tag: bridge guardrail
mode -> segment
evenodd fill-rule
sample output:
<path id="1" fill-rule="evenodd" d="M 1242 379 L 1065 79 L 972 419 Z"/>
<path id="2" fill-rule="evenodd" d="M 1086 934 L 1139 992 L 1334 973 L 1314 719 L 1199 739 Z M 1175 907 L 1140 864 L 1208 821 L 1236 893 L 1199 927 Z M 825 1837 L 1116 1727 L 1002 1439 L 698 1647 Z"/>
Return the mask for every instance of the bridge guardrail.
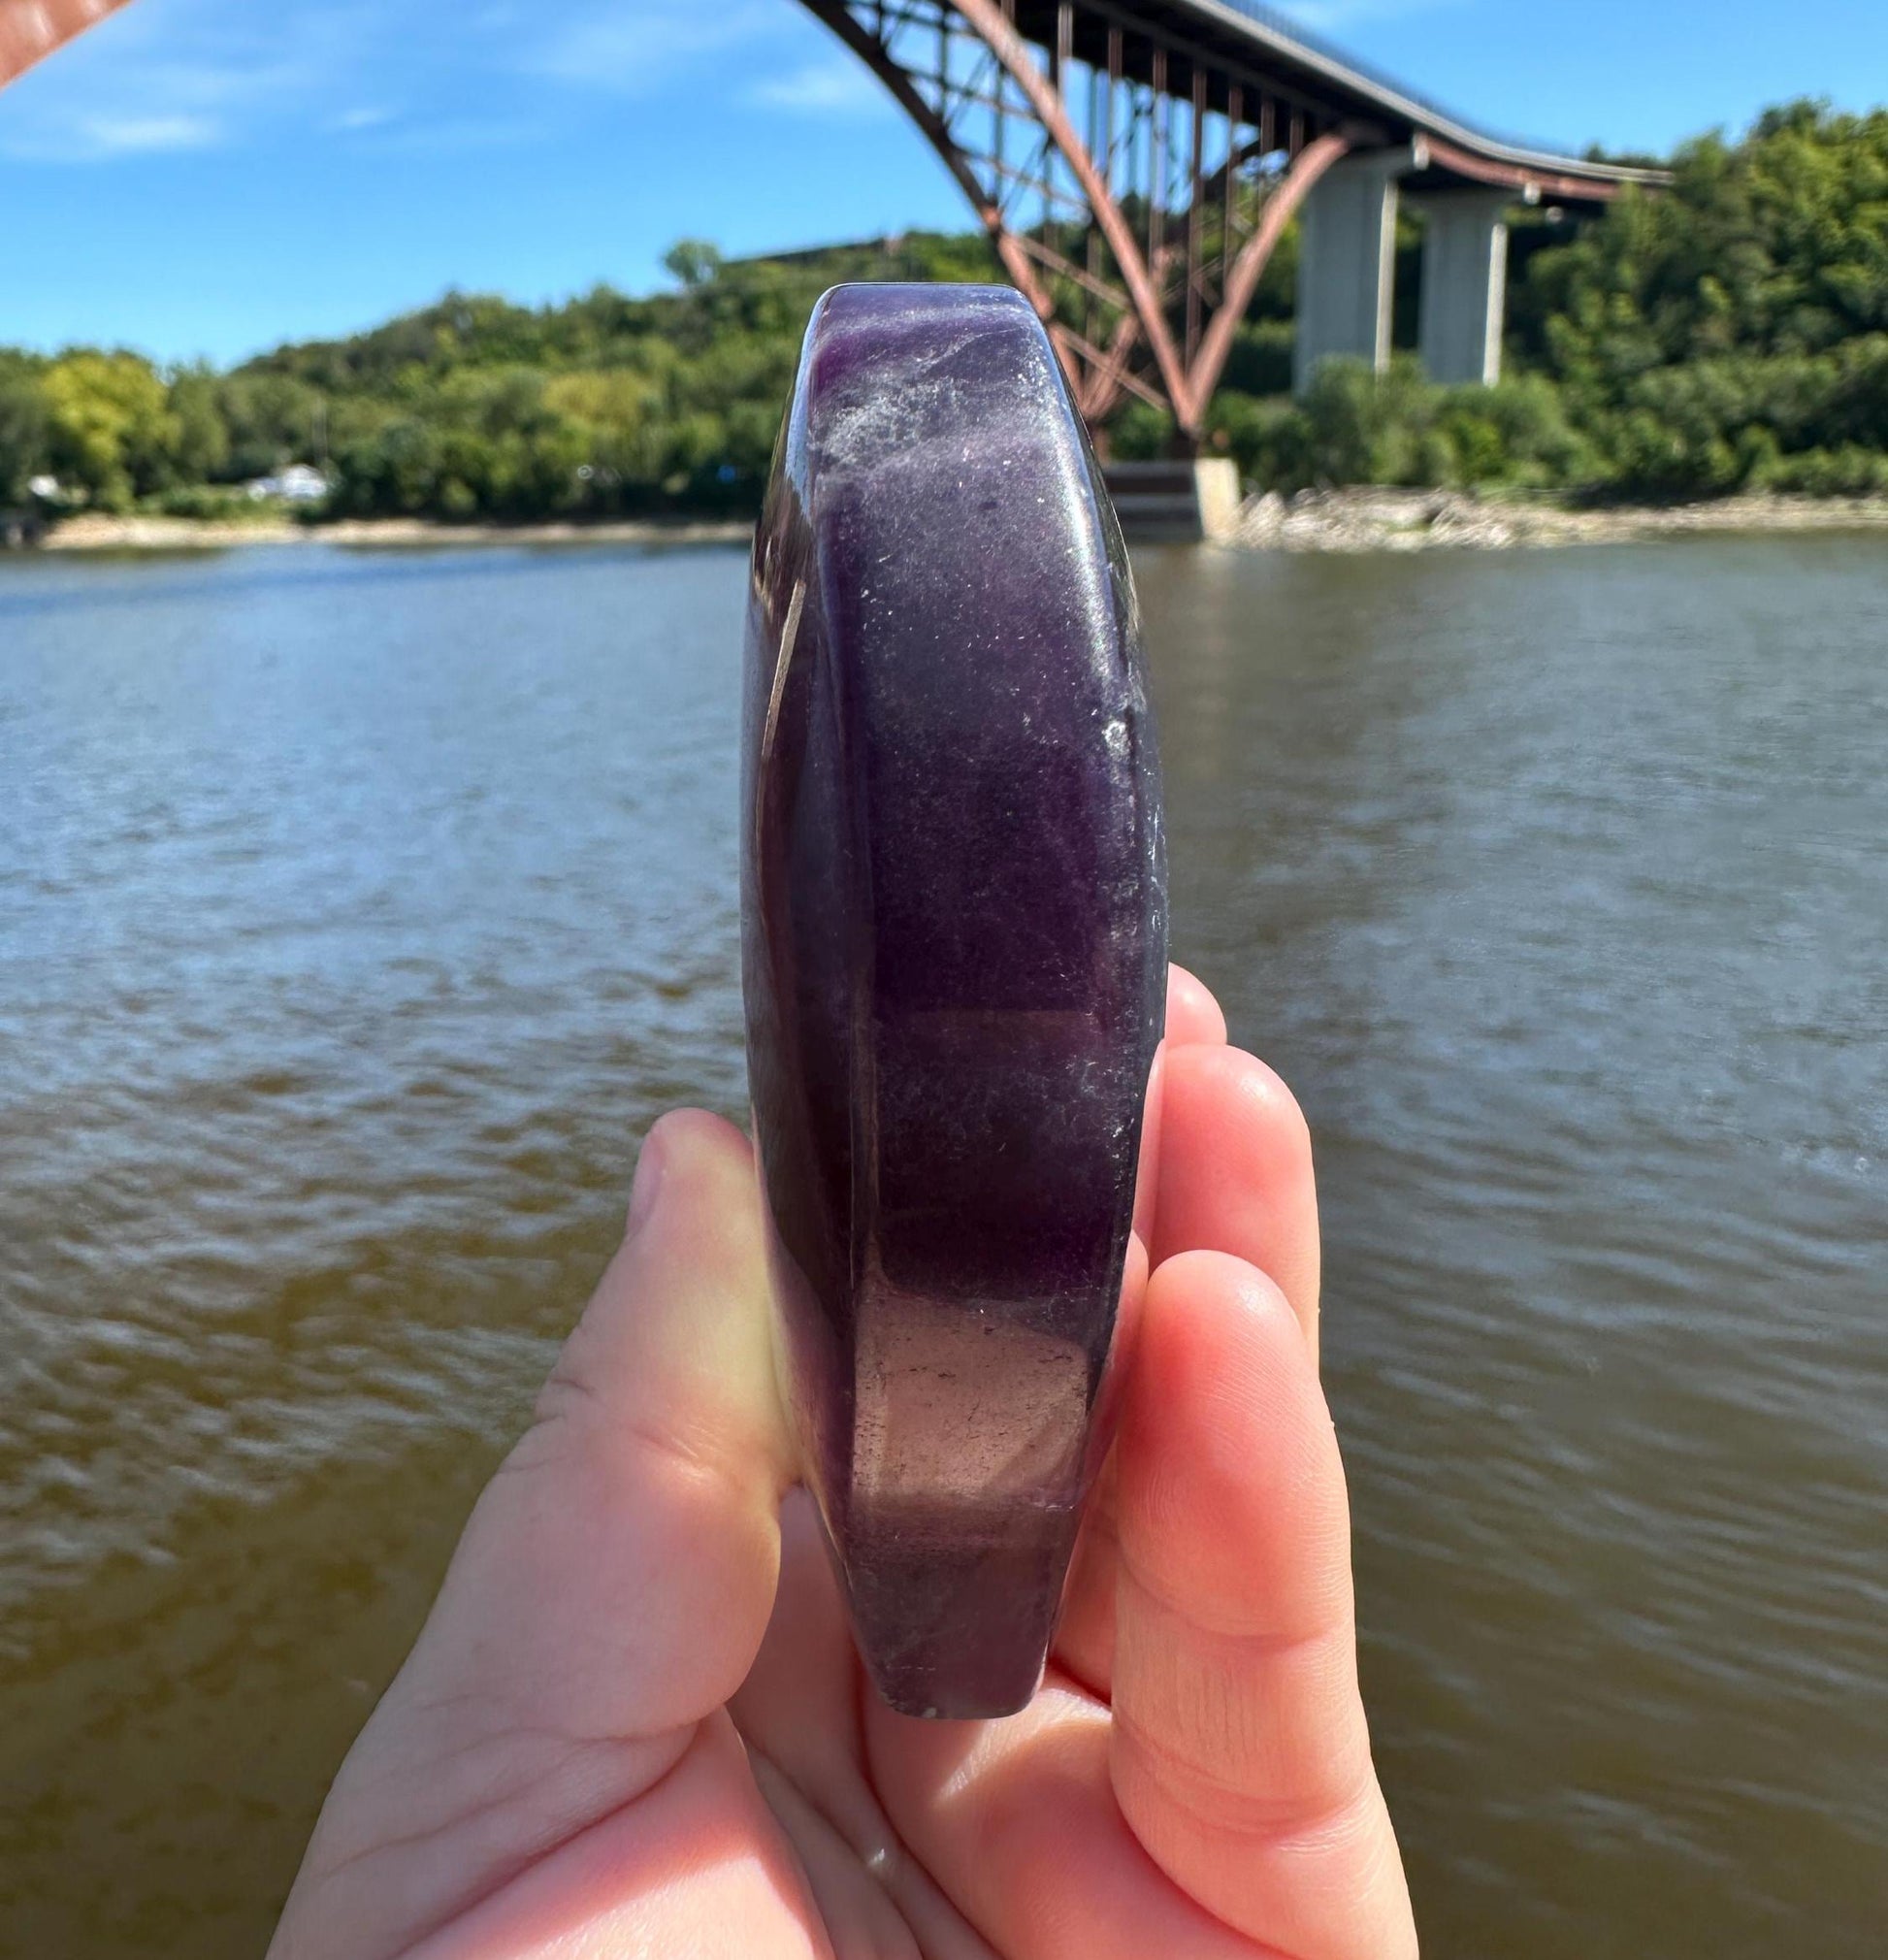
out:
<path id="1" fill-rule="evenodd" d="M 1271 32 L 1445 123 L 1505 147 L 1542 154 L 1572 155 L 1565 147 L 1509 132 L 1486 128 L 1434 98 L 1410 88 L 1406 83 L 1335 44 L 1264 0 L 1216 0 L 1220 8 L 1243 16 Z"/>

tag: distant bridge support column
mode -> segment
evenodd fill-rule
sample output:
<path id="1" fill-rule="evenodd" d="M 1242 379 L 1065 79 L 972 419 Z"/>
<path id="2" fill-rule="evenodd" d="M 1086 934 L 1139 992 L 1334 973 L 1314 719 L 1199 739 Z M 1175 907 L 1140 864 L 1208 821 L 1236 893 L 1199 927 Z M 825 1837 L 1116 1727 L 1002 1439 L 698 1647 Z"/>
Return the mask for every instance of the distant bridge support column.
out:
<path id="1" fill-rule="evenodd" d="M 1419 302 L 1419 354 L 1426 376 L 1436 382 L 1491 384 L 1499 379 L 1504 320 L 1508 236 L 1504 213 L 1515 195 L 1506 190 L 1466 189 L 1442 191 L 1415 201 L 1425 217 Z"/>
<path id="2" fill-rule="evenodd" d="M 1306 198 L 1301 222 L 1293 376 L 1294 389 L 1303 393 L 1321 362 L 1335 356 L 1360 357 L 1380 372 L 1387 366 L 1390 347 L 1392 288 L 1399 176 L 1413 166 L 1412 152 L 1402 149 L 1350 155 L 1330 167 Z"/>

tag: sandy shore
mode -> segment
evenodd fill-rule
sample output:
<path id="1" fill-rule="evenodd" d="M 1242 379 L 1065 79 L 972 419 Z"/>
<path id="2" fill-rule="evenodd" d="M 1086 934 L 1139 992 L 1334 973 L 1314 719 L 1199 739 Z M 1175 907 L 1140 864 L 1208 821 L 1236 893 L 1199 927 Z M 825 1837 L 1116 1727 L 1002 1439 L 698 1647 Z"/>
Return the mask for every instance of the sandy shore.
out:
<path id="1" fill-rule="evenodd" d="M 46 536 L 40 548 L 57 551 L 168 551 L 244 546 L 321 543 L 376 547 L 447 547 L 477 544 L 650 543 L 748 543 L 752 525 L 743 521 L 549 523 L 525 525 L 444 524 L 423 519 L 342 520 L 308 526 L 285 518 L 229 522 L 142 516 L 81 515 L 59 525 Z"/>
<path id="2" fill-rule="evenodd" d="M 1438 548 L 1494 549 L 1618 542 L 1679 535 L 1888 530 L 1888 499 L 1744 497 L 1665 506 L 1569 507 L 1546 499 L 1514 500 L 1451 491 L 1354 487 L 1249 498 L 1230 542 L 1238 547 L 1304 552 L 1404 551 Z M 40 548 L 56 551 L 166 551 L 310 543 L 394 548 L 487 545 L 747 543 L 753 527 L 741 520 L 504 524 L 446 524 L 419 518 L 346 520 L 309 525 L 282 518 L 226 522 L 155 517 L 84 515 L 68 520 L 47 535 Z"/>
<path id="3" fill-rule="evenodd" d="M 1665 506 L 1569 507 L 1549 501 L 1485 500 L 1462 492 L 1361 487 L 1299 493 L 1288 500 L 1275 492 L 1247 500 L 1231 543 L 1248 548 L 1332 552 L 1447 548 L 1490 549 L 1605 543 L 1690 534 L 1766 533 L 1888 529 L 1888 500 L 1752 496 Z"/>

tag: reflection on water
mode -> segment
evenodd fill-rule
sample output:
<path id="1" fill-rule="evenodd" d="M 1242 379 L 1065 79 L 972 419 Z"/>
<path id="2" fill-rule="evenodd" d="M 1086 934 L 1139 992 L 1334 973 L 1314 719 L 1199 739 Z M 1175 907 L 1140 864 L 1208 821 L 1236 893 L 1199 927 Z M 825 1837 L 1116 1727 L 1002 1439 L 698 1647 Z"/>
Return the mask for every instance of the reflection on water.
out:
<path id="1" fill-rule="evenodd" d="M 1887 558 L 1868 539 L 1692 542 L 1566 554 L 1320 560 L 1160 552 L 1142 563 L 1169 765 L 1177 949 L 1221 990 L 1235 1030 L 1294 1080 L 1318 1130 L 1330 1240 L 1327 1371 L 1352 1475 L 1372 1718 L 1435 1954 L 1873 1955 L 1888 1914 L 1888 1323 L 1879 1276 L 1888 1222 Z M 741 1107 L 732 776 L 741 557 L 729 551 L 358 555 L 308 549 L 160 563 L 0 564 L 0 1951 L 255 1953 L 333 1765 L 417 1623 L 458 1524 L 610 1245 L 637 1134 L 671 1100 Z"/>

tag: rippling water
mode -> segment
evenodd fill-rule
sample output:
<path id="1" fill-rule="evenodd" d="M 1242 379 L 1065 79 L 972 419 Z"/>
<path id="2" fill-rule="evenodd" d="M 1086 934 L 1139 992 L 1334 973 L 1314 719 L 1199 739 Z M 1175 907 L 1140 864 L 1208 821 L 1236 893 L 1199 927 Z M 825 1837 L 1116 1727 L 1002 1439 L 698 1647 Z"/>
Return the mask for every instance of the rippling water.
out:
<path id="1" fill-rule="evenodd" d="M 1141 562 L 1168 763 L 1177 946 L 1299 1090 L 1317 1129 L 1330 1238 L 1326 1369 L 1351 1465 L 1373 1722 L 1431 1954 L 1526 1960 L 1878 1955 L 1888 1919 L 1888 555 L 1875 540 L 1705 540 L 1558 554 L 1324 560 L 1170 552 Z M 732 792 L 741 555 L 718 550 L 347 554 L 309 548 L 156 563 L 0 562 L 0 1952 L 234 1956 L 259 1951 L 331 1769 L 416 1627 L 457 1528 L 611 1244 L 639 1130 L 672 1100 L 742 1105 Z"/>

